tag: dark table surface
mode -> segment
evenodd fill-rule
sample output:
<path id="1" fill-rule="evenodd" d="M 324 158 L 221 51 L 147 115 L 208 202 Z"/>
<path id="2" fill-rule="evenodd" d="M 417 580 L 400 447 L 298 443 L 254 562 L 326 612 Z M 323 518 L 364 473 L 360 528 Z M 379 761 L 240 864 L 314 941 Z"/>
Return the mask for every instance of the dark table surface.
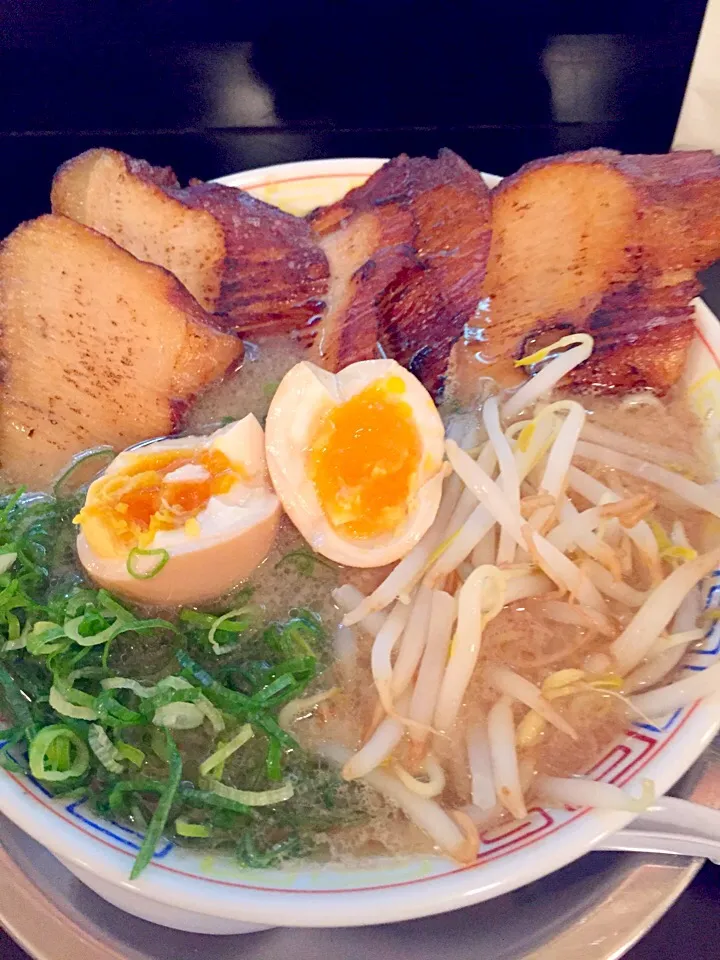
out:
<path id="1" fill-rule="evenodd" d="M 664 152 L 670 147 L 703 14 L 705 0 L 606 0 L 582 4 L 574 0 L 510 0 L 506 2 L 391 0 L 265 0 L 256 4 L 165 0 L 0 0 L 0 226 L 0 237 L 21 221 L 48 211 L 50 178 L 60 162 L 92 146 L 109 145 L 160 165 L 172 165 L 180 178 L 209 178 L 262 165 L 319 157 L 433 154 L 442 146 L 451 147 L 479 169 L 505 175 L 532 158 L 600 145 L 628 152 Z M 630 956 L 631 960 L 679 959 L 709 960 L 720 955 L 719 868 L 706 865 L 688 891 Z M 0 959 L 17 960 L 26 956 L 0 932 Z M 720 270 L 709 272 L 708 300 L 720 309 Z"/>

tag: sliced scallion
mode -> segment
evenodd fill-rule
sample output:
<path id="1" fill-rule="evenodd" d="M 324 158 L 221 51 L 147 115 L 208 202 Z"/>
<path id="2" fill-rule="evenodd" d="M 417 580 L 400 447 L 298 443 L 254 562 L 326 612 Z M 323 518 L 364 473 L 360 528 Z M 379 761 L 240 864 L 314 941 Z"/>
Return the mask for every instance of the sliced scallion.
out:
<path id="1" fill-rule="evenodd" d="M 250 724 L 245 724 L 234 738 L 214 752 L 204 761 L 199 765 L 199 772 L 201 776 L 207 776 L 210 772 L 223 763 L 254 736 L 254 732 Z"/>
<path id="2" fill-rule="evenodd" d="M 63 627 L 51 621 L 37 621 L 32 627 L 26 639 L 26 650 L 33 656 L 49 656 L 67 648 L 70 642 L 66 635 Z"/>
<path id="3" fill-rule="evenodd" d="M 219 629 L 223 629 L 223 625 L 230 621 L 235 621 L 238 616 L 248 612 L 249 608 L 247 606 L 234 609 L 216 618 L 209 630 L 208 636 L 208 640 L 215 654 L 220 655 L 234 648 L 235 644 L 220 644 L 215 639 L 216 634 Z M 233 632 L 241 632 L 249 626 L 249 620 L 247 624 L 233 622 Z"/>
<path id="4" fill-rule="evenodd" d="M 158 707 L 155 712 L 152 721 L 154 725 L 171 729 L 186 730 L 201 726 L 205 718 L 203 711 L 195 703 L 179 702 L 172 702 Z"/>
<path id="5" fill-rule="evenodd" d="M 121 740 L 116 740 L 115 746 L 119 755 L 139 769 L 143 766 L 145 759 L 145 753 L 138 748 Z"/>
<path id="6" fill-rule="evenodd" d="M 125 768 L 121 762 L 123 756 L 118 749 L 112 742 L 101 725 L 92 723 L 88 730 L 88 745 L 104 768 L 113 773 L 119 774 L 123 773 Z"/>
<path id="7" fill-rule="evenodd" d="M 158 575 L 170 559 L 170 554 L 165 548 L 145 549 L 134 547 L 129 553 L 127 558 L 126 565 L 127 571 L 133 578 L 143 580 L 150 579 Z M 157 561 L 148 569 L 144 570 L 140 570 L 137 565 L 138 559 L 144 557 L 156 557 Z"/>
<path id="8" fill-rule="evenodd" d="M 253 791 L 237 789 L 209 778 L 200 778 L 200 784 L 203 789 L 217 794 L 222 797 L 232 800 L 250 807 L 268 806 L 287 801 L 295 794 L 292 784 L 288 781 L 278 788 L 261 791 Z"/>
<path id="9" fill-rule="evenodd" d="M 177 818 L 175 822 L 175 830 L 178 835 L 185 838 L 207 838 L 211 836 L 212 832 L 212 827 L 208 825 L 190 822 L 184 818 Z"/>
<path id="10" fill-rule="evenodd" d="M 48 700 L 49 706 L 59 714 L 73 719 L 84 720 L 98 720 L 98 712 L 93 707 L 85 706 L 81 706 L 74 704 L 59 690 L 57 686 L 53 685 L 50 690 Z"/>
<path id="11" fill-rule="evenodd" d="M 114 677 L 101 680 L 101 685 L 104 690 L 126 689 L 131 691 L 140 698 L 149 698 L 156 694 L 157 690 L 157 685 L 145 686 L 138 681 L 131 678 L 119 677 Z"/>
<path id="12" fill-rule="evenodd" d="M 208 698 L 201 694 L 195 703 L 199 710 L 203 713 L 210 723 L 215 733 L 222 733 L 225 729 L 225 722 L 221 711 L 216 708 Z"/>
<path id="13" fill-rule="evenodd" d="M 85 773 L 89 765 L 89 753 L 87 745 L 75 732 L 65 725 L 57 724 L 42 728 L 33 738 L 29 747 L 29 760 L 30 770 L 35 779 L 58 782 L 81 776 Z M 58 750 L 60 746 L 67 759 L 66 763 L 58 764 Z M 55 751 L 55 768 L 47 766 L 50 754 Z M 61 764 L 66 769 L 57 769 Z"/>
<path id="14" fill-rule="evenodd" d="M 165 730 L 166 746 L 168 757 L 169 772 L 168 778 L 153 815 L 130 876 L 131 881 L 136 880 L 151 860 L 155 852 L 155 848 L 163 833 L 182 778 L 182 759 L 174 740 L 167 730 Z"/>

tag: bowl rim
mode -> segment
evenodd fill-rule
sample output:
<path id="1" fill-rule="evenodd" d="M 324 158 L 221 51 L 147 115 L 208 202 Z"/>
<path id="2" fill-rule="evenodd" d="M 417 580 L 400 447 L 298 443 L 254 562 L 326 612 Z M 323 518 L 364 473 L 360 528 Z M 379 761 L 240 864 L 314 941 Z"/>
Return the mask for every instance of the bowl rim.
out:
<path id="1" fill-rule="evenodd" d="M 79 823 L 64 816 L 62 805 L 40 798 L 25 779 L 3 770 L 0 779 L 0 810 L 18 826 L 53 853 L 109 883 L 154 901 L 214 917 L 285 926 L 347 926 L 388 922 L 421 917 L 470 905 L 524 886 L 572 862 L 635 817 L 631 813 L 579 809 L 535 842 L 530 837 L 525 847 L 539 843 L 537 856 L 524 857 L 522 870 L 509 871 L 507 859 L 500 854 L 464 867 L 454 864 L 443 872 L 366 886 L 324 889 L 312 883 L 328 874 L 328 867 L 303 871 L 313 875 L 306 887 L 291 889 L 249 884 L 187 873 L 154 859 L 138 881 L 128 881 L 128 868 L 133 854 L 86 830 Z M 687 707 L 669 735 L 652 749 L 642 763 L 643 775 L 654 778 L 659 793 L 667 791 L 695 761 L 720 728 L 720 693 Z M 253 189 L 305 180 L 369 175 L 386 161 L 379 158 L 341 158 L 274 165 L 218 178 L 219 183 Z M 716 365 L 720 367 L 720 333 L 698 330 Z M 422 857 L 437 870 L 451 863 L 442 857 Z M 642 768 L 637 766 L 621 783 L 634 779 Z M 502 178 L 483 174 L 490 186 Z M 698 326 L 708 321 L 699 307 Z M 375 870 L 387 870 L 381 860 Z M 701 308 L 717 323 L 703 303 Z"/>

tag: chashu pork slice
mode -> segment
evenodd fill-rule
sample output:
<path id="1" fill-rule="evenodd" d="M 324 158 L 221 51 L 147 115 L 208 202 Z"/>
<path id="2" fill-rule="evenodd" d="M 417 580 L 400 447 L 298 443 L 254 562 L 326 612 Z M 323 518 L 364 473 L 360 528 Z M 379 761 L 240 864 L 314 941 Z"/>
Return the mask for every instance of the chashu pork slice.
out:
<path id="1" fill-rule="evenodd" d="M 396 277 L 408 274 L 415 265 L 414 237 L 415 227 L 412 214 L 404 200 L 407 158 L 401 157 L 386 164 L 362 185 L 350 191 L 336 204 L 314 210 L 308 217 L 329 263 L 330 277 L 326 309 L 318 328 L 311 352 L 313 361 L 335 373 L 350 363 L 379 357 L 378 344 L 381 337 L 380 303 L 382 296 Z"/>
<path id="2" fill-rule="evenodd" d="M 242 355 L 242 340 L 212 327 L 208 316 L 176 278 L 162 268 L 142 262 L 104 236 L 63 216 L 47 215 L 19 226 L 0 246 L 0 360 L 2 364 L 2 417 L 0 421 L 0 469 L 5 479 L 36 489 L 45 487 L 74 454 L 98 444 L 110 444 L 119 450 L 135 442 L 171 433 L 192 396 L 232 367 Z"/>
<path id="3" fill-rule="evenodd" d="M 471 396 L 479 377 L 491 376 L 506 386 L 518 382 L 525 374 L 514 367 L 515 360 L 572 332 L 588 332 L 594 337 L 595 347 L 591 359 L 570 373 L 564 385 L 581 392 L 609 393 L 643 389 L 664 393 L 680 377 L 693 330 L 691 300 L 700 288 L 695 273 L 720 257 L 720 160 L 708 151 L 654 156 L 625 156 L 609 150 L 591 150 L 530 163 L 492 191 L 492 245 L 483 294 L 489 301 L 468 343 L 454 352 L 455 373 L 459 394 Z"/>
<path id="4" fill-rule="evenodd" d="M 138 258 L 164 267 L 176 276 L 206 310 L 217 315 L 222 326 L 245 335 L 259 336 L 297 331 L 309 334 L 324 308 L 328 279 L 328 263 L 308 223 L 250 196 L 246 191 L 218 184 L 198 182 L 182 189 L 171 168 L 159 168 L 110 149 L 93 149 L 63 164 L 55 175 L 51 194 L 53 212 L 65 215 L 111 238 Z"/>
<path id="5" fill-rule="evenodd" d="M 385 164 L 363 184 L 334 205 L 314 211 L 309 218 L 329 259 L 331 278 L 328 306 L 315 347 L 319 363 L 335 370 L 349 362 L 377 356 L 376 342 L 385 353 L 411 369 L 435 395 L 442 390 L 451 348 L 475 314 L 484 278 L 490 243 L 490 194 L 480 174 L 449 150 L 441 150 L 438 159 L 399 157 Z"/>

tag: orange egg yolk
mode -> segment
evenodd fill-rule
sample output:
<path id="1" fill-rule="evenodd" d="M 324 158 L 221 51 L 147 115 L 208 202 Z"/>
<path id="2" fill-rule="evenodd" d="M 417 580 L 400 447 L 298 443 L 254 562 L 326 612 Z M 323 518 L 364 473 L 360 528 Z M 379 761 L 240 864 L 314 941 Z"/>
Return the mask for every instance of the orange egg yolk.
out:
<path id="1" fill-rule="evenodd" d="M 137 546 L 147 548 L 158 531 L 184 527 L 189 537 L 199 533 L 199 525 L 194 518 L 207 504 L 210 497 L 227 493 L 241 477 L 241 468 L 216 448 L 178 449 L 141 454 L 120 471 L 106 475 L 91 486 L 86 503 L 73 522 L 81 524 L 91 547 L 102 556 L 112 556 L 126 552 Z M 175 481 L 166 479 L 172 472 L 186 465 L 201 466 L 206 474 L 201 478 Z"/>
<path id="2" fill-rule="evenodd" d="M 421 439 L 414 420 L 412 408 L 402 397 L 406 386 L 400 377 L 391 377 L 367 387 L 347 401 L 333 408 L 321 418 L 310 447 L 310 472 L 320 504 L 331 523 L 345 535 L 358 538 L 368 538 L 395 531 L 407 516 L 409 503 L 413 496 L 422 453 Z"/>

